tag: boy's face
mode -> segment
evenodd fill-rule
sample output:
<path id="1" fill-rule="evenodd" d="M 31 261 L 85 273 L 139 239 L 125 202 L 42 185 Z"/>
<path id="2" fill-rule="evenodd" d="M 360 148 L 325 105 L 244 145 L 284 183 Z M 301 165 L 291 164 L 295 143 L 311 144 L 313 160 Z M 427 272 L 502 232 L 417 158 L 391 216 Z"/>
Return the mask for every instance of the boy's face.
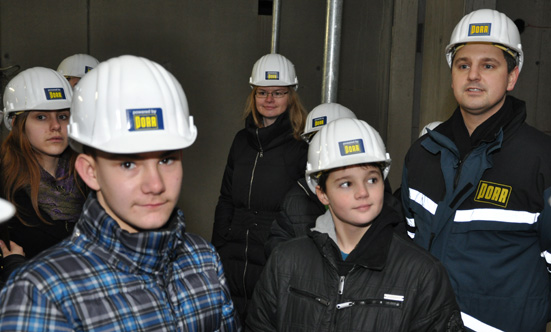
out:
<path id="1" fill-rule="evenodd" d="M 349 225 L 355 227 L 364 227 L 368 225 L 380 214 L 383 205 L 384 191 L 384 181 L 381 172 L 379 168 L 371 165 L 356 165 L 332 171 L 329 175 L 326 182 L 326 193 L 318 186 L 316 191 L 319 199 L 323 204 L 328 205 L 333 217 L 335 224 L 340 223 L 344 226 Z"/>
<path id="2" fill-rule="evenodd" d="M 110 216 L 116 220 L 120 227 L 132 233 L 144 230 L 153 230 L 164 227 L 177 203 L 180 191 L 183 173 L 182 166 L 182 150 L 175 151 L 160 151 L 128 155 L 114 154 L 98 151 L 95 158 L 84 154 L 78 156 L 76 166 L 79 173 L 88 186 L 97 192 L 98 201 Z"/>

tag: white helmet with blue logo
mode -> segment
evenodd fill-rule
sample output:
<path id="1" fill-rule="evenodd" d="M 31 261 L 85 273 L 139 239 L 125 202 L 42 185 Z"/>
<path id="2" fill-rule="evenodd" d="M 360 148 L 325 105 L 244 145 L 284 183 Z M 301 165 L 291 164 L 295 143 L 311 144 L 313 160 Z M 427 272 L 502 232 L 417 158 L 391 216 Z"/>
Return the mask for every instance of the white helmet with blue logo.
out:
<path id="1" fill-rule="evenodd" d="M 6 126 L 10 131 L 12 128 L 13 117 L 20 112 L 36 110 L 52 110 L 67 109 L 70 107 L 72 98 L 72 89 L 69 83 L 66 79 L 53 69 L 41 67 L 34 67 L 21 72 L 9 81 L 4 91 L 3 99 L 4 109 L 3 114 Z"/>
<path id="2" fill-rule="evenodd" d="M 68 129 L 71 148 L 82 153 L 82 144 L 108 153 L 123 154 L 183 149 L 191 145 L 196 140 L 197 130 L 189 113 L 187 100 L 182 87 L 173 75 L 160 65 L 145 58 L 127 55 L 110 59 L 101 63 L 92 71 L 85 75 L 75 88 Z"/>
<path id="3" fill-rule="evenodd" d="M 66 77 L 77 77 L 81 78 L 88 72 L 97 66 L 100 62 L 95 58 L 87 54 L 74 54 L 64 59 L 58 66 L 57 71 L 61 74 Z"/>
<path id="4" fill-rule="evenodd" d="M 282 55 L 278 54 L 267 54 L 262 57 L 254 64 L 249 82 L 251 87 L 258 86 L 293 86 L 295 90 L 298 88 L 298 78 L 297 78 L 294 66 L 289 60 Z"/>
<path id="5" fill-rule="evenodd" d="M 504 14 L 495 10 L 489 9 L 481 9 L 472 12 L 464 16 L 454 29 L 452 33 L 449 45 L 445 48 L 445 53 L 448 64 L 451 67 L 454 56 L 459 46 L 472 42 L 485 42 L 493 44 L 512 55 L 516 60 L 520 71 L 522 67 L 524 59 L 519 30 L 513 21 Z"/>
<path id="6" fill-rule="evenodd" d="M 311 111 L 309 113 L 307 117 L 304 132 L 301 136 L 305 141 L 309 142 L 314 134 L 329 123 L 337 119 L 342 118 L 352 118 L 357 119 L 356 115 L 349 109 L 337 103 L 325 103 L 317 106 Z"/>
<path id="7" fill-rule="evenodd" d="M 386 149 L 382 139 L 376 130 L 364 121 L 350 118 L 342 118 L 331 122 L 320 130 L 313 138 L 309 146 L 307 165 L 305 174 L 307 183 L 314 193 L 316 185 L 317 187 L 319 172 L 341 167 L 367 163 L 381 163 L 383 166 L 383 176 L 385 179 L 389 172 L 391 163 L 390 155 L 386 151 Z"/>

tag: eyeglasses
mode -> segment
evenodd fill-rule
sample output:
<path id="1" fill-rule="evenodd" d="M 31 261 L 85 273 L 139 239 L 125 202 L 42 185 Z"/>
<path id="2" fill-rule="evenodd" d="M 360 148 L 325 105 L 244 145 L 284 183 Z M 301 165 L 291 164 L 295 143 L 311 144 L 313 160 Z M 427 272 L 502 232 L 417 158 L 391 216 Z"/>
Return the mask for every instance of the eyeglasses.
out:
<path id="1" fill-rule="evenodd" d="M 258 98 L 263 99 L 268 97 L 268 95 L 270 95 L 274 98 L 283 98 L 287 93 L 288 95 L 289 91 L 277 90 L 276 91 L 268 92 L 264 90 L 258 90 L 255 92 L 255 96 Z"/>

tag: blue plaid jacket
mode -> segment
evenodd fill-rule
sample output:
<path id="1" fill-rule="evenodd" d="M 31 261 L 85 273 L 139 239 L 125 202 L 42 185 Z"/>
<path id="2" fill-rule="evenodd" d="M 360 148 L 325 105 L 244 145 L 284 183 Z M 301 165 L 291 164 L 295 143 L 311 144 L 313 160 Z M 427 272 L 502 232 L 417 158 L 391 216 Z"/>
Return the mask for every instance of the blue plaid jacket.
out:
<path id="1" fill-rule="evenodd" d="M 108 216 L 92 194 L 85 203 L 83 213 L 71 237 L 46 251 L 12 274 L 6 286 L 0 293 L 0 331 L 194 331 L 241 331 L 231 300 L 220 260 L 213 247 L 202 238 L 185 232 L 183 213 L 177 209 L 165 228 L 159 231 L 131 233 L 123 231 L 113 219 Z"/>

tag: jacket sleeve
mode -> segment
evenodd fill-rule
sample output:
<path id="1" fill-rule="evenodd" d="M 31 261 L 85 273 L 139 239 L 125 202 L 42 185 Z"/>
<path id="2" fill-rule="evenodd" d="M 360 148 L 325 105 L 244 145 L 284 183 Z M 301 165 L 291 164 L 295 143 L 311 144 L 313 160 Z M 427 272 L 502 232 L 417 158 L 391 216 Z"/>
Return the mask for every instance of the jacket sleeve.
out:
<path id="1" fill-rule="evenodd" d="M 233 214 L 234 208 L 232 197 L 232 190 L 233 168 L 234 170 L 232 154 L 233 146 L 232 144 L 223 176 L 219 199 L 215 211 L 215 217 L 211 243 L 218 249 L 226 242 L 225 238 L 229 230 Z"/>
<path id="2" fill-rule="evenodd" d="M 0 293 L 0 331 L 6 332 L 25 331 L 31 332 L 52 331 L 73 331 L 73 327 L 69 323 L 63 314 L 53 302 L 42 294 L 30 281 L 22 279 L 8 284 Z"/>
<path id="3" fill-rule="evenodd" d="M 0 274 L 0 288 L 2 288 L 5 284 L 13 271 L 17 268 L 23 265 L 26 261 L 26 257 L 21 255 L 13 254 L 1 259 L 1 263 L 2 267 Z"/>
<path id="4" fill-rule="evenodd" d="M 415 236 L 416 229 L 415 222 L 415 217 L 410 207 L 409 187 L 408 180 L 408 171 L 407 166 L 408 154 L 405 159 L 402 176 L 402 180 L 400 190 L 400 196 L 403 209 L 402 210 L 403 214 L 405 218 L 406 226 L 405 224 L 406 231 L 409 237 L 413 239 Z"/>
<path id="5" fill-rule="evenodd" d="M 449 277 L 443 265 L 439 262 L 435 262 L 433 266 L 428 267 L 423 275 L 420 276 L 418 291 L 418 295 L 415 300 L 413 320 L 410 331 L 424 332 L 435 331 L 444 331 L 449 332 L 464 331 L 464 328 L 459 307 L 456 301 Z"/>
<path id="6" fill-rule="evenodd" d="M 278 250 L 275 250 L 268 260 L 265 266 L 258 282 L 255 287 L 251 303 L 246 320 L 245 331 L 256 332 L 260 332 L 277 331 L 276 323 L 279 289 L 277 280 Z"/>
<path id="7" fill-rule="evenodd" d="M 236 309 L 233 304 L 230 293 L 226 278 L 224 274 L 223 267 L 219 257 L 215 250 L 213 249 L 214 254 L 216 258 L 218 277 L 220 284 L 222 287 L 222 325 L 220 331 L 242 331 L 241 323 L 239 321 Z"/>
<path id="8" fill-rule="evenodd" d="M 314 227 L 317 217 L 325 213 L 325 206 L 320 202 L 315 194 L 311 192 L 304 178 L 297 180 L 297 185 L 288 192 L 283 200 L 282 207 L 271 227 L 269 238 L 265 246 L 265 253 L 267 258 L 278 244 L 294 238 L 306 235 L 311 228 Z"/>
<path id="9" fill-rule="evenodd" d="M 548 188 L 544 193 L 544 207 L 542 212 L 538 218 L 538 222 L 540 241 L 541 248 L 543 257 L 547 265 L 547 269 L 550 274 L 551 272 L 551 188 Z"/>
<path id="10" fill-rule="evenodd" d="M 281 211 L 277 214 L 276 218 L 272 224 L 268 240 L 265 246 L 265 253 L 267 258 L 276 246 L 280 243 L 284 242 L 295 237 L 295 234 L 292 221 L 288 214 L 287 208 L 289 207 L 289 201 L 293 199 L 289 192 L 285 197 L 283 202 Z"/>

